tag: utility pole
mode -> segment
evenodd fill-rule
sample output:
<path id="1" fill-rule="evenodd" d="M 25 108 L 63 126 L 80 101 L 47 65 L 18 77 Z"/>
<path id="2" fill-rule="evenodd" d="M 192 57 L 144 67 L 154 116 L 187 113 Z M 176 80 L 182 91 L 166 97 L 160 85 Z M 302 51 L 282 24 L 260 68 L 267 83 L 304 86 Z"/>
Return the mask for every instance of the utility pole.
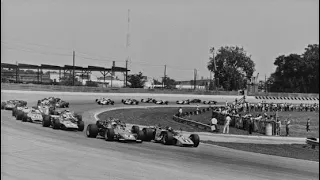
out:
<path id="1" fill-rule="evenodd" d="M 164 72 L 163 83 L 162 81 L 163 89 L 165 87 L 166 73 L 166 65 L 164 65 Z"/>
<path id="2" fill-rule="evenodd" d="M 73 51 L 73 87 L 75 84 L 75 51 Z"/>
<path id="3" fill-rule="evenodd" d="M 266 73 L 265 76 L 265 92 L 267 92 L 267 82 Z"/>
<path id="4" fill-rule="evenodd" d="M 125 77 L 126 75 L 125 80 L 125 87 L 127 87 L 127 83 L 128 73 L 128 58 L 126 61 L 126 70 Z"/>
<path id="5" fill-rule="evenodd" d="M 198 70 L 194 69 L 194 91 L 196 88 L 196 81 L 197 71 Z"/>

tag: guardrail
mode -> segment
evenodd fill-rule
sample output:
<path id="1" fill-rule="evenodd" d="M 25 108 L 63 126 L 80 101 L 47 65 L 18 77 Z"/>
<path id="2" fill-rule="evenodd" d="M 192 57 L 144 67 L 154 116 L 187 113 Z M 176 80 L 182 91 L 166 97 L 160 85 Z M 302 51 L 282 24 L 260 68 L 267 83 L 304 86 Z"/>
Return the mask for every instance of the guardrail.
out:
<path id="1" fill-rule="evenodd" d="M 211 130 L 211 126 L 206 124 L 202 123 L 192 120 L 185 119 L 181 117 L 179 117 L 175 115 L 173 115 L 173 120 L 180 123 L 189 125 L 200 129 L 203 130 L 210 132 L 212 132 Z"/>
<path id="2" fill-rule="evenodd" d="M 306 141 L 307 144 L 310 145 L 311 145 L 312 149 L 315 149 L 316 146 L 319 146 L 319 140 L 318 140 L 315 138 L 307 138 Z"/>

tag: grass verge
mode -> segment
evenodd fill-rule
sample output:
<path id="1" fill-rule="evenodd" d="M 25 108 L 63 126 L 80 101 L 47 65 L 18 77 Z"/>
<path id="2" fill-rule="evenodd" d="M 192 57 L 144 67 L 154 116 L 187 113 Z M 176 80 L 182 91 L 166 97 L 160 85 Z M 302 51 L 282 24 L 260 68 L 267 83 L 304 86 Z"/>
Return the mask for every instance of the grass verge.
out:
<path id="1" fill-rule="evenodd" d="M 319 162 L 319 146 L 314 149 L 307 145 L 299 144 L 256 144 L 240 143 L 220 142 L 206 141 L 202 141 L 200 142 L 216 145 L 233 149 L 251 152 L 278 156 L 287 157 L 306 160 L 315 161 Z"/>

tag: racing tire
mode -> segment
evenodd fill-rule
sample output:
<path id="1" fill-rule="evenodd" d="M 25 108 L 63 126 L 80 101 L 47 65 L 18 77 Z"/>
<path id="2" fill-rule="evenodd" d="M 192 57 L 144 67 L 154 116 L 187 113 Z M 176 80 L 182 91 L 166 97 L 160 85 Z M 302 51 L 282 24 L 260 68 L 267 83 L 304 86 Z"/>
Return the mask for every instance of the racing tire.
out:
<path id="1" fill-rule="evenodd" d="M 1 109 L 2 111 L 5 107 L 5 103 L 3 103 L 5 102 L 1 103 Z"/>
<path id="2" fill-rule="evenodd" d="M 53 122 L 52 128 L 55 129 L 60 129 L 61 125 L 59 119 L 54 119 Z"/>
<path id="3" fill-rule="evenodd" d="M 142 141 L 146 141 L 146 137 L 143 131 L 139 131 L 137 134 L 137 139 Z"/>
<path id="4" fill-rule="evenodd" d="M 81 131 L 81 133 L 84 129 L 84 123 L 81 119 L 81 121 L 78 121 L 78 131 Z"/>
<path id="5" fill-rule="evenodd" d="M 51 124 L 50 116 L 46 115 L 43 116 L 42 126 L 45 127 L 49 127 Z"/>
<path id="6" fill-rule="evenodd" d="M 86 129 L 86 133 L 87 137 L 92 138 L 96 138 L 99 132 L 98 126 L 95 124 L 89 124 Z"/>
<path id="7" fill-rule="evenodd" d="M 104 140 L 110 141 L 113 141 L 114 139 L 114 134 L 115 136 L 114 129 L 110 128 L 107 128 L 105 135 L 105 138 L 108 138 Z"/>
<path id="8" fill-rule="evenodd" d="M 114 101 L 113 102 L 112 100 L 111 105 L 114 105 Z"/>
<path id="9" fill-rule="evenodd" d="M 16 112 L 17 110 L 18 109 L 14 108 L 12 110 L 12 116 L 16 117 L 14 116 L 16 116 Z"/>
<path id="10" fill-rule="evenodd" d="M 22 120 L 23 114 L 23 112 L 21 111 L 17 111 L 16 120 Z"/>
<path id="11" fill-rule="evenodd" d="M 149 128 L 145 128 L 141 131 L 143 132 L 145 137 L 144 141 L 150 141 L 155 139 L 155 131 L 153 129 Z"/>
<path id="12" fill-rule="evenodd" d="M 165 145 L 173 145 L 174 141 L 173 134 L 169 132 L 165 132 L 162 138 L 162 143 Z"/>
<path id="13" fill-rule="evenodd" d="M 134 133 L 138 134 L 140 130 L 139 127 L 139 126 L 134 125 L 133 127 L 132 125 L 131 132 Z"/>
<path id="14" fill-rule="evenodd" d="M 191 139 L 194 144 L 193 147 L 198 147 L 200 142 L 200 140 L 199 135 L 195 134 L 191 134 L 189 138 Z"/>
<path id="15" fill-rule="evenodd" d="M 27 122 L 28 118 L 26 114 L 23 114 L 22 117 L 22 122 Z"/>

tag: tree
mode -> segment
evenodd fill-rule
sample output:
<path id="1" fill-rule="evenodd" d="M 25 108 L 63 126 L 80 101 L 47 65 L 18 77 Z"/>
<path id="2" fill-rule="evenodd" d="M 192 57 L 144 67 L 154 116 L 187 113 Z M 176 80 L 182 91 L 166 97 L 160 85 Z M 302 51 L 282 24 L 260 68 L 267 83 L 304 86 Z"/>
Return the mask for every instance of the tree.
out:
<path id="1" fill-rule="evenodd" d="M 166 76 L 164 79 L 164 81 L 165 87 L 171 89 L 176 87 L 177 83 L 175 80 L 170 78 L 171 77 Z"/>
<path id="2" fill-rule="evenodd" d="M 132 83 L 131 84 L 130 87 L 133 88 L 143 88 L 144 86 L 145 81 L 146 83 L 146 79 L 140 71 L 138 74 L 136 74 L 128 75 L 128 82 Z"/>
<path id="3" fill-rule="evenodd" d="M 315 44 L 309 46 L 305 48 L 305 52 L 301 55 L 295 54 L 290 54 L 287 56 L 283 55 L 279 56 L 275 59 L 274 64 L 276 68 L 275 72 L 271 74 L 270 78 L 268 79 L 268 83 L 270 86 L 270 91 L 275 92 L 301 93 L 319 93 L 319 45 Z"/>
<path id="4" fill-rule="evenodd" d="M 211 57 L 208 59 L 210 60 L 207 67 L 210 71 L 214 73 L 214 77 L 219 80 L 220 84 L 224 89 L 229 91 L 241 89 L 245 88 L 247 83 L 247 79 L 252 77 L 253 73 L 255 70 L 255 63 L 251 60 L 251 56 L 247 54 L 245 50 L 241 47 L 232 47 L 226 46 L 220 48 L 217 53 L 214 59 Z M 213 54 L 215 48 L 211 48 L 209 52 Z M 216 67 L 216 72 L 215 70 Z"/>
<path id="5" fill-rule="evenodd" d="M 159 81 L 155 79 L 154 80 L 154 85 L 160 85 L 163 84 Z"/>

